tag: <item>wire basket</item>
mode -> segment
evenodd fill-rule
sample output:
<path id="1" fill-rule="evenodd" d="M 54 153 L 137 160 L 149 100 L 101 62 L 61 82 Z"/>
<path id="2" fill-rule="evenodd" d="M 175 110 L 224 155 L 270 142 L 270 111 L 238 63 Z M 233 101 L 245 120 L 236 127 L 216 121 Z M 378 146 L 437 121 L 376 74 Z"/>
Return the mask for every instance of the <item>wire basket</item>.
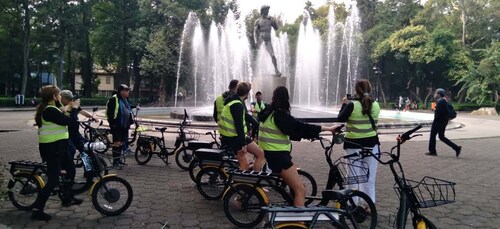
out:
<path id="1" fill-rule="evenodd" d="M 193 131 L 190 130 L 186 132 L 186 138 L 190 140 L 199 140 L 200 136 L 200 133 Z"/>
<path id="2" fill-rule="evenodd" d="M 418 203 L 418 208 L 428 208 L 451 203 L 455 202 L 455 187 L 456 183 L 444 180 L 426 176 L 419 182 L 407 179 L 406 178 L 406 183 L 411 186 L 411 193 L 410 197 L 414 202 Z M 400 196 L 400 189 L 395 183 L 394 188 L 399 198 Z"/>
<path id="3" fill-rule="evenodd" d="M 340 159 L 335 162 L 336 168 L 336 176 L 342 180 L 342 184 L 347 185 L 355 184 L 364 183 L 368 182 L 369 176 L 369 170 L 368 165 L 366 162 L 358 160 L 352 160 Z"/>

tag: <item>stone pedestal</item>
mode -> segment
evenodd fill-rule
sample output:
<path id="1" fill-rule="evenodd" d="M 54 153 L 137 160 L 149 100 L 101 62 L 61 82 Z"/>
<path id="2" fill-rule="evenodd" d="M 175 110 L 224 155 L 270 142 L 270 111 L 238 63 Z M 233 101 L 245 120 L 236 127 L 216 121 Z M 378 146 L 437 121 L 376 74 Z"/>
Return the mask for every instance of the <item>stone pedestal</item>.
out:
<path id="1" fill-rule="evenodd" d="M 270 104 L 271 103 L 274 90 L 279 86 L 286 86 L 287 82 L 287 77 L 277 77 L 273 75 L 262 75 L 258 76 L 254 76 L 252 83 L 252 93 L 254 93 L 250 96 L 254 97 L 257 91 L 261 91 L 263 97 L 263 101 Z"/>

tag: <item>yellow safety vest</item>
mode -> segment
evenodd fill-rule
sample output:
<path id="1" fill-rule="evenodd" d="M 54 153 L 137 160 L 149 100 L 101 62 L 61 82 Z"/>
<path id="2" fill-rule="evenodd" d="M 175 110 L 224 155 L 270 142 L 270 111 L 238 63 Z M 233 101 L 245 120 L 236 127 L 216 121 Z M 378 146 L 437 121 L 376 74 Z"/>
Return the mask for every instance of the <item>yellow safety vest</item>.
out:
<path id="1" fill-rule="evenodd" d="M 44 119 L 42 114 L 42 125 L 38 130 L 38 135 L 39 143 L 50 143 L 58 141 L 58 140 L 67 139 L 69 138 L 69 134 L 66 126 L 59 125 L 55 123 L 47 121 Z M 52 107 L 58 110 L 58 111 L 62 112 L 60 109 L 55 106 L 51 105 L 48 105 L 44 110 L 50 107 Z"/>
<path id="2" fill-rule="evenodd" d="M 255 104 L 254 108 L 256 112 L 254 113 L 253 114 L 254 117 L 257 117 L 260 112 L 265 109 L 265 103 L 261 101 L 262 107 L 258 105 L 260 104 L 256 101 Z"/>
<path id="3" fill-rule="evenodd" d="M 258 143 L 259 147 L 263 150 L 268 151 L 291 151 L 291 142 L 288 135 L 283 134 L 276 125 L 274 121 L 274 113 L 272 113 L 266 120 L 264 123 L 260 122 L 259 128 Z"/>
<path id="4" fill-rule="evenodd" d="M 358 101 L 353 101 L 354 108 L 347 122 L 346 129 L 346 138 L 356 139 L 372 137 L 377 135 L 376 129 L 375 131 L 372 126 L 368 115 L 362 115 L 362 104 Z M 380 108 L 378 102 L 373 102 L 371 110 L 371 115 L 376 125 L 377 125 L 380 112 Z"/>
<path id="5" fill-rule="evenodd" d="M 118 115 L 119 105 L 119 100 L 116 94 L 111 97 L 115 99 L 115 107 L 113 119 L 116 119 Z M 108 118 L 107 116 L 107 112 L 109 100 L 108 100 L 106 104 L 106 108 L 105 117 Z"/>
<path id="6" fill-rule="evenodd" d="M 224 99 L 222 95 L 221 95 L 217 97 L 215 103 L 217 114 L 217 120 L 214 120 L 218 123 L 221 117 L 222 111 L 224 107 Z"/>
<path id="7" fill-rule="evenodd" d="M 223 109 L 222 110 L 220 119 L 218 123 L 218 125 L 219 133 L 224 136 L 229 137 L 233 137 L 237 136 L 237 134 L 234 122 L 234 118 L 233 118 L 231 113 L 230 108 L 233 104 L 238 104 L 236 103 L 242 104 L 242 102 L 238 99 L 239 100 L 234 100 L 225 105 Z M 243 116 L 243 121 L 244 133 L 248 132 L 247 131 L 247 128 L 245 118 L 245 109 L 243 109 L 242 118 Z"/>

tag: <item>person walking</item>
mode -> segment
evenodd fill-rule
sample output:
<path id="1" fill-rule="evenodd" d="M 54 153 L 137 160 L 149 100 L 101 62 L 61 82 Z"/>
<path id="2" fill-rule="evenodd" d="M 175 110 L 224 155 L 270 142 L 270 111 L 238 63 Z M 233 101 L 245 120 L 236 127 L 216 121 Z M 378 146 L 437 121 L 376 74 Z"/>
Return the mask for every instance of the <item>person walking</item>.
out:
<path id="1" fill-rule="evenodd" d="M 374 155 L 379 155 L 379 145 L 380 145 L 376 127 L 380 112 L 379 104 L 370 95 L 372 88 L 368 80 L 358 80 L 355 84 L 356 99 L 351 101 L 344 97 L 342 106 L 338 116 L 338 122 L 346 122 L 346 133 L 345 137 L 344 148 L 346 155 L 358 152 L 362 151 L 358 145 L 358 144 L 366 148 L 371 148 Z M 359 157 L 350 159 L 353 161 L 359 161 L 367 163 L 369 171 L 368 183 L 357 184 L 359 185 L 359 190 L 370 196 L 374 203 L 376 202 L 375 183 L 378 163 L 376 159 L 372 157 L 366 157 L 364 158 Z M 361 174 L 360 169 L 356 169 L 356 174 Z"/>
<path id="2" fill-rule="evenodd" d="M 61 99 L 58 87 L 49 85 L 42 88 L 41 93 L 42 102 L 37 107 L 35 118 L 35 122 L 38 127 L 38 133 L 39 149 L 42 160 L 46 162 L 47 170 L 46 174 L 48 179 L 46 185 L 40 190 L 33 206 L 33 210 L 31 218 L 36 220 L 49 221 L 52 217 L 44 211 L 45 206 L 48 199 L 54 189 L 59 183 L 59 178 L 64 157 L 68 154 L 68 141 L 69 135 L 67 127 L 71 122 L 76 122 L 76 118 L 80 104 L 79 100 L 71 104 L 72 110 L 69 116 L 64 115 L 60 108 L 63 105 L 60 103 Z M 82 203 L 80 202 L 72 202 L 76 204 Z"/>
<path id="3" fill-rule="evenodd" d="M 118 87 L 117 94 L 113 95 L 108 101 L 106 105 L 106 115 L 112 135 L 113 141 L 112 145 L 113 165 L 116 169 L 120 169 L 125 163 L 120 160 L 121 154 L 123 147 L 128 141 L 128 135 L 130 127 L 134 123 L 132 116 L 132 110 L 136 106 L 131 106 L 128 99 L 130 93 L 130 89 L 127 85 L 123 84 Z"/>
<path id="4" fill-rule="evenodd" d="M 436 105 L 434 113 L 434 119 L 431 128 L 429 144 L 429 152 L 426 153 L 426 155 L 431 156 L 437 156 L 436 147 L 436 135 L 438 135 L 440 140 L 449 146 L 455 151 L 456 157 L 459 157 L 460 153 L 461 153 L 462 147 L 457 145 L 447 138 L 446 139 L 445 133 L 446 127 L 448 124 L 449 119 L 448 118 L 448 110 L 447 106 L 448 106 L 446 98 L 445 99 L 446 94 L 444 89 L 438 88 L 435 92 L 434 96 L 436 100 Z"/>
<path id="5" fill-rule="evenodd" d="M 236 94 L 236 89 L 239 82 L 238 80 L 234 79 L 232 80 L 231 80 L 228 87 L 228 91 L 227 91 L 222 94 L 218 96 L 214 102 L 214 107 L 213 116 L 214 120 L 218 123 L 221 116 L 222 111 L 224 107 L 224 101 L 229 97 Z"/>
<path id="6" fill-rule="evenodd" d="M 259 146 L 263 149 L 270 169 L 275 173 L 279 173 L 288 186 L 293 190 L 294 198 L 294 206 L 299 207 L 304 206 L 306 190 L 304 184 L 297 171 L 297 167 L 292 161 L 291 151 L 292 147 L 291 140 L 299 141 L 303 138 L 311 139 L 318 138 L 321 131 L 335 131 L 338 126 L 333 126 L 329 127 L 313 125 L 300 122 L 293 117 L 290 112 L 289 94 L 287 88 L 283 86 L 279 86 L 274 90 L 271 105 L 265 108 L 259 115 L 260 120 L 258 141 Z"/>
<path id="7" fill-rule="evenodd" d="M 261 171 L 264 161 L 264 153 L 252 139 L 247 136 L 248 128 L 247 124 L 251 122 L 257 122 L 248 113 L 244 102 L 248 97 L 251 88 L 249 83 L 245 82 L 238 82 L 236 90 L 236 94 L 232 95 L 225 100 L 225 104 L 218 123 L 218 128 L 222 138 L 221 145 L 227 147 L 236 152 L 236 156 L 239 162 L 240 169 L 247 170 L 249 166 L 246 156 L 247 151 L 248 152 L 256 156 L 253 166 L 253 171 Z"/>

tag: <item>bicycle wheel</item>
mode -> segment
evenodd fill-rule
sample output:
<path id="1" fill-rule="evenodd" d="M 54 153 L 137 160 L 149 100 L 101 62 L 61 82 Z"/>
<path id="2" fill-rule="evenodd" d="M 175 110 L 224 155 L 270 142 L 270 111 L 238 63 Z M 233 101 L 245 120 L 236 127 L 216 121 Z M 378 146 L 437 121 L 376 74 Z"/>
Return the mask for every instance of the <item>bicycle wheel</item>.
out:
<path id="1" fill-rule="evenodd" d="M 340 222 L 344 224 L 349 228 L 372 229 L 376 228 L 377 220 L 377 213 L 375 205 L 369 196 L 361 191 L 354 190 L 345 200 L 341 201 L 341 208 L 347 211 L 349 215 L 340 215 Z"/>
<path id="2" fill-rule="evenodd" d="M 261 207 L 266 206 L 264 198 L 254 187 L 247 185 L 237 185 L 236 187 L 230 188 L 224 197 L 224 212 L 229 221 L 238 227 L 243 227 L 247 228 L 255 226 L 261 222 L 265 214 L 265 213 L 261 211 Z"/>
<path id="3" fill-rule="evenodd" d="M 316 196 L 317 194 L 317 184 L 313 176 L 303 170 L 297 170 L 299 176 L 304 184 L 304 185 L 306 189 L 306 197 L 309 196 Z M 313 199 L 306 199 L 305 204 L 306 206 L 310 204 L 315 200 Z M 290 193 L 292 197 L 294 196 L 293 191 L 287 186 L 286 190 Z"/>
<path id="4" fill-rule="evenodd" d="M 190 177 L 193 182 L 196 182 L 196 176 L 199 172 L 201 169 L 199 165 L 199 162 L 195 158 L 190 162 L 188 170 L 189 174 Z"/>
<path id="5" fill-rule="evenodd" d="M 133 193 L 132 188 L 129 183 L 125 180 L 119 177 L 115 176 L 110 176 L 112 177 L 107 177 L 97 182 L 91 194 L 92 203 L 96 210 L 102 214 L 108 216 L 115 216 L 120 214 L 126 210 L 130 205 L 132 201 L 133 197 Z"/>
<path id="6" fill-rule="evenodd" d="M 149 142 L 140 142 L 137 146 L 135 152 L 135 159 L 139 165 L 144 165 L 149 162 L 152 156 L 152 152 L 153 152 L 151 145 L 150 146 Z"/>
<path id="7" fill-rule="evenodd" d="M 429 220 L 423 216 L 422 215 L 418 215 L 418 216 L 413 217 L 412 222 L 414 228 L 417 229 L 436 229 L 436 226 Z"/>
<path id="8" fill-rule="evenodd" d="M 218 168 L 214 167 L 205 167 L 207 168 L 202 168 L 196 177 L 196 185 L 198 190 L 203 197 L 209 200 L 220 200 L 226 188 L 227 182 L 227 175 L 222 171 Z"/>
<path id="9" fill-rule="evenodd" d="M 308 228 L 305 224 L 301 223 L 278 223 L 275 228 L 278 229 L 306 229 Z"/>
<path id="10" fill-rule="evenodd" d="M 42 188 L 40 183 L 35 178 L 35 177 L 30 174 L 25 173 L 16 174 L 9 182 L 7 188 L 8 186 L 8 195 L 9 199 L 15 207 L 21 210 L 31 210 L 36 200 L 39 193 Z"/>
<path id="11" fill-rule="evenodd" d="M 186 148 L 188 147 L 180 146 L 175 152 L 175 159 L 176 163 L 181 169 L 188 170 L 189 168 L 190 163 L 193 159 L 194 158 L 193 154 L 194 152 L 190 149 Z"/>

